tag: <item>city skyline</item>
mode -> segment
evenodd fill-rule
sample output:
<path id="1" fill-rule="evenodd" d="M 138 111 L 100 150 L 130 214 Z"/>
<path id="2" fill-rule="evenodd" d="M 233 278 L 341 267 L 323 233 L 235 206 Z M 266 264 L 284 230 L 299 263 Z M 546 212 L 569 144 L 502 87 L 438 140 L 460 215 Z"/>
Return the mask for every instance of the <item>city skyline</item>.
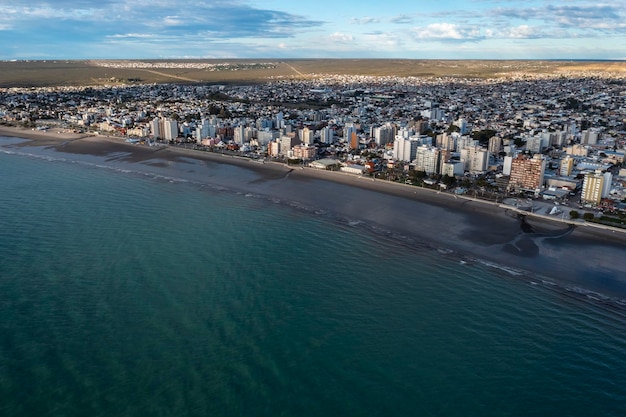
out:
<path id="1" fill-rule="evenodd" d="M 420 2 L 408 4 L 397 0 L 369 3 L 319 1 L 294 4 L 285 0 L 251 1 L 187 1 L 107 0 L 51 1 L 29 0 L 17 4 L 4 0 L 0 0 L 0 34 L 4 41 L 0 47 L 0 59 L 67 59 L 232 58 L 384 58 L 441 59 L 626 59 L 626 0 L 600 4 L 584 0 L 563 2 L 478 0 L 466 2 L 444 1 L 434 3 Z"/>

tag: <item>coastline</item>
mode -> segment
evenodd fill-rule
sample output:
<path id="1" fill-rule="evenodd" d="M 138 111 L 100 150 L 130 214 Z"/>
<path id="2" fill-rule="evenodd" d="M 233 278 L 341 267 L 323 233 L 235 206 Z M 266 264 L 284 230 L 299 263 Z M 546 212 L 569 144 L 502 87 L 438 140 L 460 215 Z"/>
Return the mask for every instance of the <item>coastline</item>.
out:
<path id="1" fill-rule="evenodd" d="M 9 146 L 48 148 L 65 154 L 88 155 L 123 164 L 141 164 L 152 169 L 161 169 L 174 175 L 183 174 L 243 192 L 262 195 L 328 212 L 374 231 L 381 230 L 399 238 L 399 243 L 415 244 L 443 250 L 453 249 L 462 259 L 484 259 L 514 268 L 547 276 L 566 279 L 582 286 L 589 271 L 600 270 L 608 279 L 602 285 L 626 295 L 626 282 L 620 279 L 626 263 L 621 255 L 626 247 L 626 234 L 582 225 L 572 226 L 547 218 L 525 216 L 525 222 L 531 226 L 531 233 L 522 231 L 521 221 L 515 211 L 495 203 L 472 199 L 396 183 L 310 168 L 293 168 L 277 163 L 257 163 L 247 159 L 175 147 L 151 147 L 126 143 L 122 139 L 66 133 L 32 131 L 0 126 L 0 135 L 25 139 L 21 144 Z"/>

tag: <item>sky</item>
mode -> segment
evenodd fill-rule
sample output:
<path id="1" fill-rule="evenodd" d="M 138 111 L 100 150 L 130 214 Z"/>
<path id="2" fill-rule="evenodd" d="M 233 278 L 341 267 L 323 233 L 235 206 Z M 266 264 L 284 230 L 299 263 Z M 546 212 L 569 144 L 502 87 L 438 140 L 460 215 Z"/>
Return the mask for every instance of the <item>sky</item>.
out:
<path id="1" fill-rule="evenodd" d="M 331 1 L 327 0 L 96 0 L 0 0 L 0 59 L 60 59 L 255 58 L 396 58 L 419 59 L 626 59 L 626 0 L 614 0 L 606 3 L 586 0 L 543 1 L 539 0 L 428 0 Z"/>

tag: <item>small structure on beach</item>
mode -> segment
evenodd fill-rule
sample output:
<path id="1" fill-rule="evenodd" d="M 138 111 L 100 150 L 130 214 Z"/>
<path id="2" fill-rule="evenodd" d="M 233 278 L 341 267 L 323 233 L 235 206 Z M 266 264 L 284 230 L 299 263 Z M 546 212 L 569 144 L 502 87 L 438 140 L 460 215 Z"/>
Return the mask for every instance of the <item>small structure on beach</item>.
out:
<path id="1" fill-rule="evenodd" d="M 366 167 L 362 165 L 355 164 L 351 164 L 353 165 L 342 166 L 340 170 L 340 171 L 352 174 L 360 175 L 365 171 Z"/>
<path id="2" fill-rule="evenodd" d="M 337 166 L 339 165 L 339 161 L 335 159 L 325 158 L 323 159 L 322 159 L 310 162 L 309 166 L 313 168 L 319 169 L 323 169 L 328 170 L 333 168 L 331 167 Z"/>

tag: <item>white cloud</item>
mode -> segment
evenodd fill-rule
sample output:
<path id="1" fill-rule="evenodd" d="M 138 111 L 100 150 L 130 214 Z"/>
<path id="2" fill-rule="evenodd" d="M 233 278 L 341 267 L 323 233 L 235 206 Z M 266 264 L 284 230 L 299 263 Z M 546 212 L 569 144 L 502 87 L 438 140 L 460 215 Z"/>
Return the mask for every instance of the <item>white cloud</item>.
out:
<path id="1" fill-rule="evenodd" d="M 350 23 L 353 24 L 357 24 L 362 25 L 367 24 L 378 23 L 379 19 L 371 17 L 364 17 L 362 18 L 354 18 L 350 19 Z"/>
<path id="2" fill-rule="evenodd" d="M 399 15 L 391 19 L 392 24 L 393 23 L 400 24 L 410 24 L 414 22 L 415 20 L 412 16 L 408 15 Z"/>
<path id="3" fill-rule="evenodd" d="M 380 48 L 384 51 L 395 48 L 401 44 L 400 39 L 395 34 L 387 33 L 370 33 L 364 35 L 364 40 L 370 48 L 375 50 Z"/>
<path id="4" fill-rule="evenodd" d="M 414 37 L 420 40 L 438 40 L 461 41 L 469 41 L 478 40 L 484 38 L 479 29 L 468 26 L 463 26 L 451 23 L 434 23 L 428 25 L 425 27 L 419 27 L 412 29 Z"/>
<path id="5" fill-rule="evenodd" d="M 165 16 L 162 21 L 163 24 L 167 26 L 181 26 L 185 24 L 184 20 L 182 19 L 178 16 Z"/>
<path id="6" fill-rule="evenodd" d="M 331 41 L 343 43 L 351 42 L 355 40 L 354 39 L 353 35 L 339 32 L 336 32 L 330 35 L 330 37 Z"/>
<path id="7" fill-rule="evenodd" d="M 519 25 L 521 26 L 510 28 L 509 31 L 504 35 L 507 37 L 517 39 L 528 39 L 541 37 L 541 31 L 534 27 L 531 27 L 527 25 Z"/>
<path id="8" fill-rule="evenodd" d="M 145 39 L 154 38 L 157 36 L 156 35 L 144 33 L 129 33 L 125 34 L 115 34 L 107 36 L 108 38 L 117 39 L 125 39 L 140 38 Z"/>

